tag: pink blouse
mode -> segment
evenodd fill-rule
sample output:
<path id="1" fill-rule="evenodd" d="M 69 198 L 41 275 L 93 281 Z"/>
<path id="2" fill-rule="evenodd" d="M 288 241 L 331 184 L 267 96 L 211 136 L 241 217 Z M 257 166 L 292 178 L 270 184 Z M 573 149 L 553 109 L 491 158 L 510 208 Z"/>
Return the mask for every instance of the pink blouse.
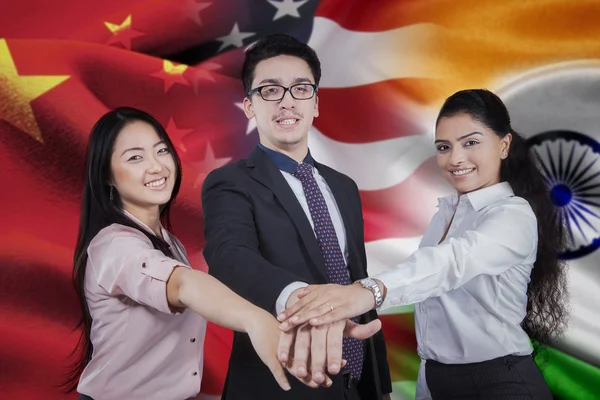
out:
<path id="1" fill-rule="evenodd" d="M 139 231 L 119 224 L 114 224 L 101 230 L 91 242 L 87 252 L 88 257 L 85 281 L 86 296 L 92 320 L 91 339 L 93 346 L 93 356 L 80 378 L 78 392 L 89 396 L 96 400 L 108 399 L 181 400 L 195 397 L 200 391 L 203 363 L 203 346 L 206 328 L 206 320 L 188 309 L 181 313 L 172 311 L 168 304 L 166 293 L 166 282 L 177 265 L 190 268 L 184 248 L 176 238 L 172 240 L 167 231 L 161 228 L 163 237 L 173 250 L 174 258 L 168 257 L 158 250 L 154 249 L 149 239 Z M 130 218 L 150 230 L 129 213 Z"/>

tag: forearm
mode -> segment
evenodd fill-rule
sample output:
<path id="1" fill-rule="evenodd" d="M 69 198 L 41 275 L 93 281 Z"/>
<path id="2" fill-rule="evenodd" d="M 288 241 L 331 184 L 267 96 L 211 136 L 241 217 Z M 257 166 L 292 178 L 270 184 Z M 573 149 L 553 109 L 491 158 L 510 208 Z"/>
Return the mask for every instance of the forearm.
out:
<path id="1" fill-rule="evenodd" d="M 209 273 L 239 295 L 271 313 L 275 312 L 275 305 L 283 289 L 293 282 L 303 281 L 302 278 L 282 268 L 275 266 L 253 251 L 235 246 L 223 246 L 216 252 L 205 252 L 205 257 L 209 266 Z"/>
<path id="2" fill-rule="evenodd" d="M 176 268 L 173 272 L 167 286 L 167 294 L 171 305 L 175 307 L 186 307 L 212 322 L 216 324 L 236 331 L 247 332 L 247 323 L 252 321 L 255 316 L 265 312 L 239 296 L 215 278 L 203 272 L 184 268 Z M 171 284 L 172 291 L 168 291 Z"/>

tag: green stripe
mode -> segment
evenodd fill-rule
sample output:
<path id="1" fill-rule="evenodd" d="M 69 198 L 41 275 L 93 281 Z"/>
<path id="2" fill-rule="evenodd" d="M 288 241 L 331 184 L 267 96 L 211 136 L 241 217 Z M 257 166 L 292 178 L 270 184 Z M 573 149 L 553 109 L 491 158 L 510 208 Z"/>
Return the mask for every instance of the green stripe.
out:
<path id="1" fill-rule="evenodd" d="M 542 372 L 556 400 L 600 400 L 600 369 L 553 348 L 548 348 L 547 360 L 547 364 L 543 367 Z"/>
<path id="2" fill-rule="evenodd" d="M 414 305 L 409 305 L 405 306 L 400 306 L 392 307 L 388 309 L 384 310 L 378 312 L 379 315 L 385 315 L 402 314 L 413 313 L 414 311 Z"/>
<path id="3" fill-rule="evenodd" d="M 391 400 L 414 400 L 416 393 L 416 381 L 397 381 L 392 383 L 392 389 Z"/>

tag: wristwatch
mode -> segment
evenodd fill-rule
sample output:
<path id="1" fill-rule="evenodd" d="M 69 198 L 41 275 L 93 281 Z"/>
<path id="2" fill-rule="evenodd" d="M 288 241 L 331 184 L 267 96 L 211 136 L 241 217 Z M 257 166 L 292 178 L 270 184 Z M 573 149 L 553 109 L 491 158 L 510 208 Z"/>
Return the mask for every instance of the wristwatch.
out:
<path id="1" fill-rule="evenodd" d="M 379 287 L 379 286 L 375 280 L 371 278 L 366 278 L 358 281 L 361 285 L 363 287 L 370 290 L 373 293 L 375 301 L 375 310 L 379 309 L 383 302 L 383 296 L 382 292 Z"/>

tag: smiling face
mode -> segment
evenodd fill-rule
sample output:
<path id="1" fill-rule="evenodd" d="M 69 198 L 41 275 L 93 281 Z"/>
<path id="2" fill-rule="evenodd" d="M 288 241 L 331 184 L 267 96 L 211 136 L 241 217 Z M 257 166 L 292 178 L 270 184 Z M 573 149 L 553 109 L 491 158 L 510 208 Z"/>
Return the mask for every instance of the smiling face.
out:
<path id="1" fill-rule="evenodd" d="M 125 210 L 135 215 L 145 214 L 149 211 L 158 213 L 159 207 L 170 200 L 173 190 L 177 173 L 175 162 L 167 144 L 161 139 L 152 126 L 145 122 L 135 121 L 125 125 L 116 138 L 111 159 L 112 184 L 118 192 Z"/>
<path id="2" fill-rule="evenodd" d="M 500 182 L 500 168 L 502 160 L 507 157 L 512 137 L 509 132 L 501 139 L 497 134 L 484 124 L 474 119 L 469 114 L 465 113 L 441 118 L 436 128 L 436 138 L 435 142 L 437 163 L 443 175 L 453 186 L 459 194 L 467 193 L 493 185 Z"/>
<path id="3" fill-rule="evenodd" d="M 314 117 L 318 117 L 318 99 L 316 95 L 309 99 L 303 100 L 295 100 L 289 92 L 285 92 L 283 99 L 276 101 L 265 101 L 258 92 L 244 99 L 244 108 L 247 118 L 255 118 L 261 144 L 273 150 L 286 153 L 293 153 L 299 149 L 301 153 L 308 148 L 308 132 L 313 122 Z M 261 61 L 255 67 L 252 89 L 262 86 L 272 84 L 281 85 L 285 87 L 300 83 L 314 84 L 315 80 L 307 62 L 300 58 L 286 55 L 281 55 Z"/>

